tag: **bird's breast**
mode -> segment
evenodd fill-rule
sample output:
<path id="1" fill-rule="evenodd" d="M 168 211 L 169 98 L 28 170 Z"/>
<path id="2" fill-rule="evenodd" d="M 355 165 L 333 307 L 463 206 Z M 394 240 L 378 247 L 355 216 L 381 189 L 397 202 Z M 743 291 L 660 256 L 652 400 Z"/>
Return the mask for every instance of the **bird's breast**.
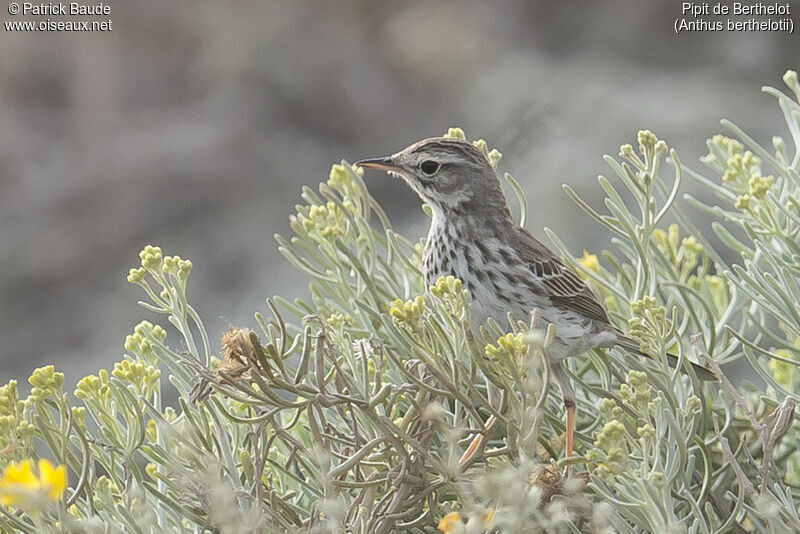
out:
<path id="1" fill-rule="evenodd" d="M 451 275 L 461 280 L 471 297 L 471 322 L 475 325 L 484 324 L 487 319 L 492 318 L 502 324 L 507 323 L 507 314 L 511 312 L 524 320 L 533 308 L 547 305 L 546 298 L 542 296 L 539 283 L 527 264 L 519 258 L 515 251 L 499 238 L 484 229 L 459 229 L 446 222 L 431 225 L 423 256 L 423 272 L 427 286 L 433 285 L 439 277 Z"/>
<path id="2" fill-rule="evenodd" d="M 423 272 L 426 285 L 431 287 L 439 277 L 451 275 L 462 279 L 464 267 L 457 250 L 457 237 L 447 224 L 432 224 L 428 236 L 424 250 L 423 259 Z"/>

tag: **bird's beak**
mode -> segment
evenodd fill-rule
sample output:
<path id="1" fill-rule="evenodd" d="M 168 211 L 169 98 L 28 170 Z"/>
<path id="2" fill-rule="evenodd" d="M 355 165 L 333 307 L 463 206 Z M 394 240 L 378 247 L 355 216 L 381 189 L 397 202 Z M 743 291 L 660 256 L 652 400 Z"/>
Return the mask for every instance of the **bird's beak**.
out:
<path id="1" fill-rule="evenodd" d="M 399 167 L 391 156 L 385 156 L 387 157 L 369 158 L 355 162 L 355 165 L 362 167 L 370 168 L 387 171 L 395 171 L 399 169 Z"/>

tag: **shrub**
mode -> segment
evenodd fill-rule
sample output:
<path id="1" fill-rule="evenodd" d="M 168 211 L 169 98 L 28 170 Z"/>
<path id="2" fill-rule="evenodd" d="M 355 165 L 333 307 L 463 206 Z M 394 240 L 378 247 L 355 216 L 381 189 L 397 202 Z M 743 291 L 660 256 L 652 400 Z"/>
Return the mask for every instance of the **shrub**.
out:
<path id="1" fill-rule="evenodd" d="M 613 316 L 654 358 L 644 360 L 616 350 L 594 351 L 568 362 L 578 395 L 577 457 L 562 461 L 563 409 L 545 355 L 554 331 L 532 315 L 531 323 L 490 324 L 480 332 L 470 332 L 468 294 L 452 276 L 425 289 L 420 274 L 421 245 L 393 232 L 385 214 L 366 189 L 359 170 L 342 161 L 317 191 L 306 188 L 291 220 L 292 238 L 277 237 L 280 252 L 309 278 L 310 302 L 273 298 L 251 328 L 233 327 L 222 336 L 219 358 L 186 292 L 192 263 L 148 245 L 141 253 L 141 266 L 131 270 L 127 280 L 140 286 L 148 299 L 140 303 L 169 327 L 142 321 L 125 340 L 126 359 L 79 381 L 72 397 L 63 390 L 64 375 L 47 366 L 30 376 L 31 395 L 20 400 L 15 380 L 0 388 L 0 528 L 8 532 L 431 532 L 437 527 L 448 532 L 799 532 L 800 432 L 793 420 L 800 380 L 798 372 L 800 240 L 800 92 L 796 72 L 783 76 L 795 99 L 773 89 L 791 134 L 791 148 L 778 136 L 767 150 L 730 122 L 731 137 L 717 135 L 708 141 L 705 175 L 683 165 L 674 150 L 648 130 L 639 132 L 635 145 L 622 145 L 619 158 L 605 157 L 615 179 L 600 178 L 606 213 L 595 210 L 566 185 L 567 194 L 612 235 L 611 249 L 574 259 L 554 233 L 547 233 L 568 263 L 586 277 Z M 720 367 L 745 357 L 765 384 L 732 384 Z M 686 208 L 710 213 L 719 251 L 692 223 Z M 720 383 L 701 383 L 691 371 L 689 359 L 697 359 L 720 374 Z M 680 193 L 687 176 L 717 197 L 711 204 Z M 460 466 L 459 457 L 478 435 L 476 454 Z M 503 393 L 501 406 L 488 402 L 489 383 Z M 166 379 L 178 394 L 175 404 L 165 401 Z M 477 144 L 496 165 L 500 156 L 480 140 Z M 679 370 L 668 366 L 667 352 L 679 355 Z M 490 416 L 498 422 L 489 432 L 484 429 Z"/>

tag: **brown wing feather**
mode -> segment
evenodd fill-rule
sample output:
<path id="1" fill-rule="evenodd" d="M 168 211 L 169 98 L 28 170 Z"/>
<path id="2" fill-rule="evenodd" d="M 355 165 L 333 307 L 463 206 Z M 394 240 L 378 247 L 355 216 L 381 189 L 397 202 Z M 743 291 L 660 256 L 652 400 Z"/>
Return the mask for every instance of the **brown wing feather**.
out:
<path id="1" fill-rule="evenodd" d="M 577 312 L 589 318 L 606 324 L 610 324 L 606 311 L 592 291 L 578 275 L 566 265 L 548 248 L 525 229 L 520 228 L 515 246 L 522 259 L 528 263 L 531 269 L 541 280 L 544 286 L 548 289 L 550 298 L 554 305 Z"/>

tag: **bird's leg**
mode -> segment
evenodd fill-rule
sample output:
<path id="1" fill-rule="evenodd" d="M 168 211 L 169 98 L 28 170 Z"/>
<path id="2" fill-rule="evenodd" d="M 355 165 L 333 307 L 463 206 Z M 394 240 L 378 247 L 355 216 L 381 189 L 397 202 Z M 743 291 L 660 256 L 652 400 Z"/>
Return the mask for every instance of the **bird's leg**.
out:
<path id="1" fill-rule="evenodd" d="M 560 387 L 564 404 L 566 411 L 565 446 L 567 459 L 572 455 L 574 448 L 575 414 L 576 412 L 576 397 L 568 376 L 561 362 L 552 362 L 552 369 L 553 377 Z"/>
<path id="2" fill-rule="evenodd" d="M 564 398 L 564 403 L 566 410 L 566 440 L 565 449 L 566 447 L 565 455 L 567 459 L 572 456 L 574 445 L 575 414 L 576 408 L 574 401 L 573 400 Z"/>

